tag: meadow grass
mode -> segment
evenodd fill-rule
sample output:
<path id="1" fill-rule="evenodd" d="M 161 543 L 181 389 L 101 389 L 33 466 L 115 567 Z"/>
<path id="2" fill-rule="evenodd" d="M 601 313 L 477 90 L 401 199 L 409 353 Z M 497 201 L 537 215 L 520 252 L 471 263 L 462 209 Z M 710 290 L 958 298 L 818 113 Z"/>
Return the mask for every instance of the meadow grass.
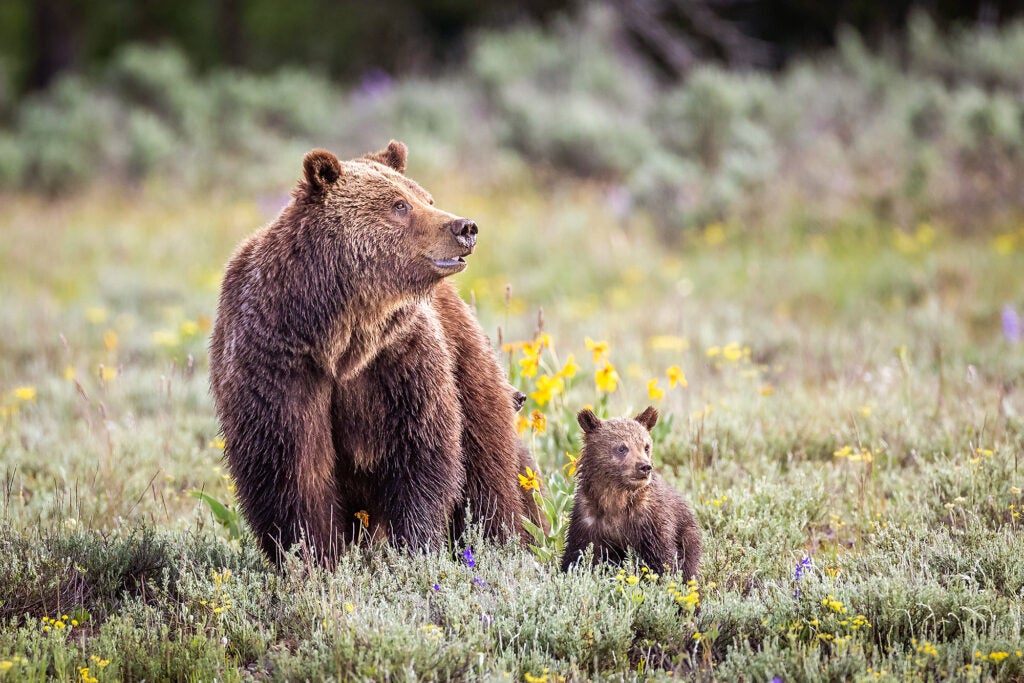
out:
<path id="1" fill-rule="evenodd" d="M 654 455 L 661 472 L 691 500 L 704 534 L 706 554 L 697 586 L 631 566 L 563 575 L 556 570 L 557 538 L 540 539 L 538 553 L 476 541 L 472 568 L 459 553 L 407 556 L 385 547 L 354 549 L 328 574 L 296 555 L 282 573 L 266 565 L 249 534 L 229 534 L 191 492 L 233 501 L 207 381 L 206 347 L 223 265 L 240 239 L 271 218 L 287 197 L 287 186 L 256 198 L 227 193 L 184 196 L 174 185 L 98 186 L 59 201 L 8 194 L 2 211 L 0 339 L 0 680 L 582 680 L 879 680 L 914 679 L 1013 680 L 1024 676 L 1024 478 L 1019 463 L 1024 445 L 1024 356 L 1000 326 L 1004 305 L 1021 307 L 1024 284 L 1024 229 L 1011 223 L 986 234 L 959 234 L 936 218 L 907 232 L 859 216 L 825 225 L 803 222 L 797 212 L 766 222 L 712 224 L 666 243 L 644 216 L 613 211 L 614 195 L 600 183 L 541 179 L 515 168 L 499 176 L 417 175 L 442 207 L 478 220 L 481 244 L 457 282 L 497 346 L 513 382 L 531 396 L 522 414 L 521 431 L 537 457 L 551 514 L 564 514 L 580 443 L 574 414 L 588 403 L 606 415 L 634 414 L 651 402 L 662 412 Z"/>

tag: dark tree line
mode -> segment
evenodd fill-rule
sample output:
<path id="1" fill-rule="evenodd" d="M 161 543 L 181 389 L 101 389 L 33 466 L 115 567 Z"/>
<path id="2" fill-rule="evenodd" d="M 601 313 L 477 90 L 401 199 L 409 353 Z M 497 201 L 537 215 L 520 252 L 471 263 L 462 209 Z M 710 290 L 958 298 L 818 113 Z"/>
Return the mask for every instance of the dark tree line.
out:
<path id="1" fill-rule="evenodd" d="M 373 68 L 394 74 L 429 71 L 462 58 L 473 31 L 525 21 L 549 21 L 553 16 L 579 10 L 586 0 L 289 0 L 3 0 L 0 4 L 0 58 L 16 93 L 45 87 L 58 73 L 101 65 L 116 49 L 130 42 L 169 42 L 179 46 L 199 69 L 228 64 L 262 71 L 287 64 L 312 66 L 335 78 L 353 79 Z M 697 60 L 714 59 L 736 66 L 779 67 L 793 56 L 831 46 L 840 25 L 851 25 L 873 43 L 902 31 L 912 7 L 923 7 L 941 27 L 958 22 L 1000 22 L 1024 10 L 1024 0 L 610 0 L 632 42 L 670 77 L 681 77 Z"/>

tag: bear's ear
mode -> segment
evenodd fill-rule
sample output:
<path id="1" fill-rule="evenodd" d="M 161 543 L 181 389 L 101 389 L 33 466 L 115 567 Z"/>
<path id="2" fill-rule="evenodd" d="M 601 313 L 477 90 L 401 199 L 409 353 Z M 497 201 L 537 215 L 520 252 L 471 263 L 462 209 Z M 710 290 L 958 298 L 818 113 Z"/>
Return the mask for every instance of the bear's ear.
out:
<path id="1" fill-rule="evenodd" d="M 589 434 L 594 432 L 601 426 L 602 422 L 590 408 L 586 408 L 578 412 L 577 417 L 578 423 L 585 433 Z"/>
<path id="2" fill-rule="evenodd" d="M 387 148 L 378 152 L 366 154 L 364 158 L 377 162 L 389 167 L 398 172 L 404 174 L 406 166 L 408 151 L 407 146 L 402 142 L 395 140 L 391 140 Z"/>
<path id="3" fill-rule="evenodd" d="M 322 192 L 326 187 L 335 183 L 342 174 L 342 167 L 340 162 L 334 154 L 325 150 L 317 149 L 306 154 L 303 164 L 305 180 L 310 190 L 316 193 Z"/>
<path id="4" fill-rule="evenodd" d="M 659 416 L 657 411 L 653 406 L 649 406 L 634 418 L 638 422 L 642 425 L 649 431 L 653 429 L 657 422 Z"/>

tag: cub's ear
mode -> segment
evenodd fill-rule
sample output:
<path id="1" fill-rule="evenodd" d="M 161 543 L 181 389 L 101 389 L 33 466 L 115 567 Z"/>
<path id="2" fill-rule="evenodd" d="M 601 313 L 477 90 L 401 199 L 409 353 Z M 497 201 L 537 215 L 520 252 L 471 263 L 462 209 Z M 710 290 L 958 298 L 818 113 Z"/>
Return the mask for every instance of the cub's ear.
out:
<path id="1" fill-rule="evenodd" d="M 366 154 L 363 158 L 380 163 L 391 168 L 396 171 L 404 174 L 406 166 L 408 151 L 407 146 L 402 142 L 395 140 L 391 140 L 387 148 L 378 152 Z"/>
<path id="2" fill-rule="evenodd" d="M 638 422 L 644 426 L 648 431 L 652 430 L 656 424 L 659 416 L 657 411 L 653 406 L 649 406 L 634 418 Z"/>
<path id="3" fill-rule="evenodd" d="M 316 193 L 322 192 L 326 187 L 335 183 L 342 174 L 342 165 L 336 156 L 330 152 L 319 149 L 308 152 L 304 158 L 303 165 L 306 184 L 310 190 Z"/>
<path id="4" fill-rule="evenodd" d="M 589 434 L 595 431 L 601 426 L 602 422 L 590 408 L 586 408 L 578 412 L 577 417 L 578 423 L 585 433 Z"/>

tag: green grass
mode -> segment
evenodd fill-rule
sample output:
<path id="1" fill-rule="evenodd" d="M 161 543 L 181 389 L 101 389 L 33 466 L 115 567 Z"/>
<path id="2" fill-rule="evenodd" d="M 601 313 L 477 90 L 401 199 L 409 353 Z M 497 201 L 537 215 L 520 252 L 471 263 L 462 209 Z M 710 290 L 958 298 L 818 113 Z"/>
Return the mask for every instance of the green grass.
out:
<path id="1" fill-rule="evenodd" d="M 1024 676 L 1024 472 L 1024 356 L 1000 332 L 1000 310 L 1024 305 L 1024 232 L 1011 224 L 977 236 L 953 233 L 936 216 L 928 229 L 907 236 L 870 220 L 808 225 L 799 218 L 708 227 L 666 245 L 642 215 L 614 218 L 602 185 L 541 179 L 513 169 L 494 178 L 416 174 L 442 207 L 477 219 L 481 245 L 457 283 L 496 342 L 534 340 L 540 317 L 553 345 L 542 351 L 539 374 L 555 375 L 571 352 L 581 369 L 549 403 L 531 399 L 523 413 L 544 412 L 546 431 L 526 430 L 550 493 L 564 493 L 565 452 L 579 453 L 574 413 L 586 403 L 617 416 L 655 402 L 665 417 L 656 434 L 659 470 L 691 500 L 706 538 L 698 610 L 672 577 L 647 578 L 635 568 L 563 575 L 525 549 L 477 544 L 475 569 L 448 555 L 408 557 L 384 548 L 354 550 L 328 575 L 297 558 L 280 574 L 265 563 L 247 534 L 233 540 L 192 490 L 230 502 L 207 379 L 206 345 L 222 267 L 238 240 L 271 218 L 278 195 L 255 199 L 225 193 L 183 197 L 175 186 L 99 187 L 63 201 L 6 195 L 0 222 L 0 407 L 0 679 L 343 680 L 583 679 L 858 680 L 932 679 L 1011 680 Z M 607 342 L 620 382 L 612 394 L 597 391 L 586 337 Z M 530 394 L 537 381 L 521 375 L 522 351 L 504 352 L 513 381 Z M 669 388 L 665 370 L 675 364 L 685 372 L 689 386 Z M 648 382 L 656 377 L 665 397 L 649 399 Z M 804 557 L 812 563 L 798 581 L 793 574 Z"/>

